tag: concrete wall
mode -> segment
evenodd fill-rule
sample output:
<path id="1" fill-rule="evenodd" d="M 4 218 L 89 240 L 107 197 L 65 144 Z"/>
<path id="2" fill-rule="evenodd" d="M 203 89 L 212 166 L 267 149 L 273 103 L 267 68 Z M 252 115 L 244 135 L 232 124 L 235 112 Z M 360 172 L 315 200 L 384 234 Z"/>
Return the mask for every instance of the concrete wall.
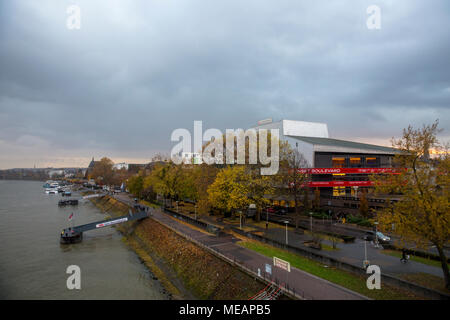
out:
<path id="1" fill-rule="evenodd" d="M 280 129 L 280 138 L 284 139 L 284 136 L 298 136 L 327 138 L 329 138 L 327 124 L 323 123 L 311 122 L 300 121 L 290 120 L 282 120 L 275 122 L 269 123 L 253 127 L 256 129 Z"/>
<path id="2" fill-rule="evenodd" d="M 308 163 L 308 167 L 314 167 L 314 145 L 298 140 L 293 137 L 297 136 L 318 137 L 328 137 L 328 129 L 326 124 L 322 123 L 288 120 L 283 120 L 279 121 L 260 125 L 253 128 L 258 129 L 279 129 L 280 140 L 288 142 L 293 149 L 297 149 L 297 144 L 299 151 L 305 158 Z"/>

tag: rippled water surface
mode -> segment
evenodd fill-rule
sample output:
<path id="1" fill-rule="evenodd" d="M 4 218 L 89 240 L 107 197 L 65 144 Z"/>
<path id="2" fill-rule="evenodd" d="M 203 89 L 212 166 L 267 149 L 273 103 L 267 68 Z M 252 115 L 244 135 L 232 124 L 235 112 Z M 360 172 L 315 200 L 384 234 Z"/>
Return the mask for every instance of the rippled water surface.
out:
<path id="1" fill-rule="evenodd" d="M 151 275 L 141 263 L 135 253 L 129 250 L 122 241 L 120 233 L 111 227 L 85 232 L 82 243 L 69 245 L 60 245 L 59 238 L 61 230 L 71 224 L 67 219 L 73 211 L 75 225 L 91 222 L 104 219 L 105 215 L 89 201 L 82 202 L 77 206 L 58 207 L 57 203 L 61 199 L 61 195 L 51 195 L 45 194 L 42 182 L 26 181 L 0 181 L 0 299 L 167 299 L 159 282 L 152 279 Z M 69 275 L 65 271 L 69 265 L 78 265 L 81 270 L 81 290 L 67 290 L 66 282 Z M 80 198 L 79 194 L 73 193 L 71 198 Z"/>

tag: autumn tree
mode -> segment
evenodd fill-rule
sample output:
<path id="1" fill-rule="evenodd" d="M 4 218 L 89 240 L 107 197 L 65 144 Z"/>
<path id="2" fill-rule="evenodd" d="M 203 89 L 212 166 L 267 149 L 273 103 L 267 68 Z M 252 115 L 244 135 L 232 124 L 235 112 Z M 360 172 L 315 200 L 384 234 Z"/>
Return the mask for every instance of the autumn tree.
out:
<path id="1" fill-rule="evenodd" d="M 361 192 L 360 203 L 359 211 L 360 213 L 363 217 L 367 217 L 369 214 L 369 205 L 367 197 L 367 191 L 364 187 Z"/>
<path id="2" fill-rule="evenodd" d="M 302 154 L 296 149 L 292 149 L 286 142 L 281 149 L 280 147 L 280 168 L 277 177 L 278 186 L 277 190 L 280 195 L 286 195 L 293 198 L 295 209 L 295 225 L 297 230 L 301 216 L 300 206 L 303 199 L 303 205 L 306 211 L 310 208 L 309 203 L 309 189 L 308 184 L 310 180 L 310 174 L 306 171 L 301 170 L 309 167 L 308 163 Z"/>
<path id="3" fill-rule="evenodd" d="M 316 187 L 314 193 L 314 209 L 317 211 L 321 210 L 320 209 L 320 192 L 319 188 Z"/>
<path id="4" fill-rule="evenodd" d="M 127 182 L 127 187 L 130 193 L 134 194 L 137 197 L 141 199 L 144 188 L 144 177 L 141 175 L 137 174 L 129 178 Z"/>
<path id="5" fill-rule="evenodd" d="M 274 184 L 274 177 L 266 175 L 261 175 L 259 170 L 255 168 L 247 168 L 247 180 L 243 182 L 246 184 L 248 192 L 248 196 L 252 203 L 256 205 L 257 210 L 256 215 L 256 221 L 260 220 L 262 210 L 270 203 L 268 196 L 273 195 L 275 191 Z"/>
<path id="6" fill-rule="evenodd" d="M 243 174 L 246 178 L 239 181 L 248 193 L 242 196 L 247 196 L 246 202 L 255 204 L 257 208 L 256 220 L 259 220 L 262 209 L 270 202 L 266 195 L 273 193 L 274 182 L 270 172 L 277 171 L 279 159 L 278 155 L 280 143 L 279 139 L 272 135 L 271 132 L 259 132 L 253 129 L 245 131 L 238 131 L 222 135 L 218 140 L 210 141 L 203 146 L 203 152 L 208 154 L 207 158 L 213 157 L 219 164 L 212 167 L 220 166 L 224 167 L 228 164 L 233 167 L 239 167 L 235 172 L 229 168 L 221 174 L 221 181 L 224 183 L 229 182 L 234 183 L 232 173 L 236 173 L 237 171 L 244 170 Z M 220 198 L 212 196 L 208 191 L 208 204 L 212 205 L 211 201 L 215 201 Z M 219 183 L 218 181 L 211 190 L 217 190 Z M 208 150 L 213 146 L 214 143 L 214 150 L 210 155 Z M 218 192 L 213 194 L 217 196 Z M 218 208 L 222 208 L 219 204 Z"/>
<path id="7" fill-rule="evenodd" d="M 208 163 L 214 162 L 216 164 L 224 166 L 237 164 L 244 165 L 248 168 L 253 169 L 259 169 L 261 174 L 271 175 L 273 171 L 277 171 L 279 159 L 279 155 L 281 144 L 279 139 L 269 131 L 262 131 L 254 129 L 250 129 L 246 131 L 240 130 L 225 134 L 204 144 L 202 148 L 203 158 Z"/>
<path id="8" fill-rule="evenodd" d="M 156 153 L 151 160 L 153 162 L 168 162 L 170 158 L 170 156 L 164 153 Z"/>
<path id="9" fill-rule="evenodd" d="M 450 216 L 449 197 L 449 169 L 450 169 L 448 148 L 444 149 L 437 138 L 438 128 L 438 121 L 430 125 L 426 125 L 419 129 L 414 129 L 410 126 L 403 130 L 403 137 L 397 140 L 392 138 L 393 146 L 400 151 L 394 158 L 394 165 L 399 168 L 398 174 L 385 176 L 371 177 L 374 182 L 376 192 L 382 194 L 396 193 L 401 192 L 401 200 L 396 202 L 390 202 L 386 208 L 378 212 L 378 220 L 383 230 L 387 230 L 394 224 L 396 234 L 401 236 L 403 245 L 413 242 L 419 247 L 425 247 L 431 244 L 435 246 L 440 257 L 446 288 L 450 290 L 449 271 L 443 246 L 449 245 Z M 430 159 L 430 151 L 434 151 L 439 155 L 434 159 Z"/>
<path id="10" fill-rule="evenodd" d="M 210 204 L 214 207 L 221 210 L 234 213 L 238 210 L 244 210 L 251 203 L 248 197 L 249 191 L 250 191 L 246 182 L 249 178 L 248 174 L 245 171 L 245 167 L 241 165 L 236 165 L 234 166 L 229 166 L 223 169 L 218 173 L 214 182 L 210 186 L 207 191 Z"/>
<path id="11" fill-rule="evenodd" d="M 193 183 L 193 196 L 190 198 L 196 202 L 198 208 L 198 212 L 200 215 L 209 213 L 211 209 L 211 205 L 208 199 L 208 193 L 207 191 L 210 185 L 214 182 L 219 170 L 216 166 L 204 164 L 195 165 L 188 175 L 187 179 L 188 178 L 192 179 Z"/>
<path id="12" fill-rule="evenodd" d="M 103 157 L 100 161 L 96 162 L 92 170 L 91 177 L 97 181 L 97 182 L 101 182 L 104 184 L 111 184 L 113 179 L 114 174 L 113 171 L 113 165 L 114 165 L 113 161 L 106 157 Z"/>
<path id="13" fill-rule="evenodd" d="M 114 169 L 113 171 L 113 175 L 111 180 L 111 184 L 113 184 L 119 186 L 124 182 L 127 180 L 130 175 L 127 169 L 126 168 L 122 168 L 120 169 Z"/>
<path id="14" fill-rule="evenodd" d="M 144 182 L 144 188 L 151 186 L 156 193 L 163 195 L 165 202 L 167 199 L 172 200 L 177 200 L 192 197 L 193 187 L 193 181 L 187 179 L 184 164 L 177 165 L 172 162 L 156 165 Z"/>

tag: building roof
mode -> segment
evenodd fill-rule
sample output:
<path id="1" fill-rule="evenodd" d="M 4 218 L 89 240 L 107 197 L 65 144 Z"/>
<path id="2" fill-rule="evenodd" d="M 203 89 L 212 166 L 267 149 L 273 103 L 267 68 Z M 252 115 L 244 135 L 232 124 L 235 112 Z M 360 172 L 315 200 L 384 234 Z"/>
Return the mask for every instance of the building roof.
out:
<path id="1" fill-rule="evenodd" d="M 311 144 L 315 146 L 315 151 L 327 151 L 326 147 L 330 147 L 334 150 L 329 151 L 339 151 L 336 149 L 342 149 L 343 152 L 348 152 L 347 149 L 356 149 L 361 150 L 374 151 L 378 153 L 382 153 L 393 154 L 399 152 L 394 148 L 388 147 L 351 141 L 334 139 L 330 138 L 307 137 L 289 136 L 289 137 Z"/>
<path id="2" fill-rule="evenodd" d="M 91 170 L 94 166 L 96 162 L 97 162 L 99 161 L 94 161 L 94 157 L 93 157 L 88 167 L 89 168 L 91 168 Z"/>

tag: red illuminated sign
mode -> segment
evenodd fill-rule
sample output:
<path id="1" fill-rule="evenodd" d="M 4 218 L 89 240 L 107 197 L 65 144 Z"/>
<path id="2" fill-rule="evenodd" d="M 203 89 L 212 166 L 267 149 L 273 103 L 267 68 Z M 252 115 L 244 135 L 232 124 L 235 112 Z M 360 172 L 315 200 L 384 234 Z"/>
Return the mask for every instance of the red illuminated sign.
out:
<path id="1" fill-rule="evenodd" d="M 305 174 L 371 174 L 390 173 L 394 174 L 399 173 L 399 170 L 394 168 L 302 168 L 298 169 L 298 173 Z"/>
<path id="2" fill-rule="evenodd" d="M 372 181 L 314 181 L 308 183 L 308 186 L 312 188 L 319 187 L 356 187 L 354 186 L 361 187 L 366 187 L 374 185 Z"/>

